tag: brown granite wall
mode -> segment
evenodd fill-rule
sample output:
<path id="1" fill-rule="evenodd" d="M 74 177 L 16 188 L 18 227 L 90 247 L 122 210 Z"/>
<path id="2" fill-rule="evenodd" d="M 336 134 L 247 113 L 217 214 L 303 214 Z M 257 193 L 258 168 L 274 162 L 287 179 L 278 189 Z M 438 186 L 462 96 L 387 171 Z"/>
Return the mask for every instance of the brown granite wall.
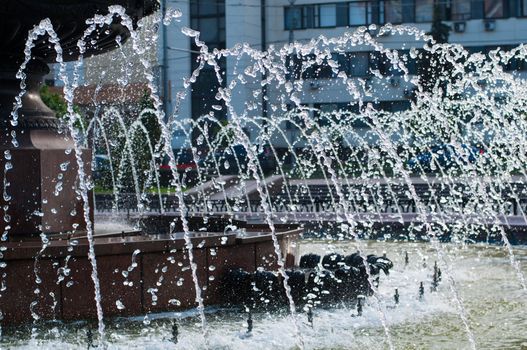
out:
<path id="1" fill-rule="evenodd" d="M 182 242 L 145 241 L 140 243 L 116 243 L 96 244 L 97 268 L 102 298 L 104 317 L 141 315 L 145 313 L 188 309 L 196 306 L 195 289 L 187 253 Z M 36 247 L 23 249 L 18 242 L 27 258 L 16 254 L 16 250 L 11 251 L 6 266 L 2 271 L 5 288 L 0 288 L 0 309 L 3 315 L 2 325 L 16 324 L 33 321 L 32 311 L 41 319 L 96 319 L 94 287 L 91 275 L 92 270 L 85 245 L 79 245 L 72 252 L 66 253 L 64 244 L 60 247 L 50 248 L 49 255 L 58 258 L 54 259 L 47 257 L 39 259 L 37 263 L 37 279 L 35 273 L 35 261 L 32 253 Z M 224 274 L 230 269 L 240 268 L 252 272 L 261 267 L 270 270 L 277 270 L 276 258 L 272 241 L 268 239 L 247 242 L 230 240 L 224 246 L 210 239 L 201 247 L 193 249 L 194 261 L 197 265 L 199 285 L 206 305 L 222 303 L 221 285 Z M 135 258 L 136 265 L 132 264 L 132 254 L 135 249 L 142 250 Z M 282 238 L 280 242 L 283 250 L 289 242 Z M 292 260 L 288 258 L 288 266 Z"/>

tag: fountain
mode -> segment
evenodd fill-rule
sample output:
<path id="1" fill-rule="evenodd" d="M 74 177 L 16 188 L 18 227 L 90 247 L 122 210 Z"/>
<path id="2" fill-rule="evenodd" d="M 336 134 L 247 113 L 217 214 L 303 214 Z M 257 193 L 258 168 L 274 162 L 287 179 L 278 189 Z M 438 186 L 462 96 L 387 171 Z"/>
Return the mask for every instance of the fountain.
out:
<path id="1" fill-rule="evenodd" d="M 268 255 L 274 250 L 269 234 L 255 225 L 246 228 L 244 222 L 222 219 L 179 218 L 168 216 L 154 220 L 146 235 L 138 231 L 113 231 L 98 233 L 93 231 L 93 195 L 85 180 L 91 175 L 91 151 L 77 146 L 75 132 L 68 129 L 40 99 L 39 90 L 43 77 L 48 71 L 47 62 L 74 60 L 114 49 L 117 45 L 116 40 L 124 41 L 133 29 L 123 19 L 124 15 L 135 26 L 138 20 L 157 9 L 154 1 L 137 1 L 126 4 L 126 10 L 106 17 L 102 23 L 90 26 L 84 19 L 108 13 L 108 2 L 82 1 L 57 6 L 34 1 L 21 8 L 14 3 L 2 15 L 9 19 L 3 26 L 1 63 L 3 88 L 0 103 L 3 119 L 2 147 L 3 185 L 2 255 L 3 273 L 0 303 L 3 325 L 9 325 L 43 319 L 83 319 L 114 315 L 127 316 L 162 310 L 189 308 L 196 303 L 194 283 L 209 287 L 210 293 L 204 293 L 203 298 L 208 303 L 218 303 L 222 300 L 217 288 L 221 277 L 229 268 L 243 268 L 252 272 L 258 267 L 273 268 L 278 261 Z M 282 230 L 277 241 L 288 254 L 284 256 L 286 266 L 293 264 L 294 253 L 288 245 L 302 230 L 290 227 Z M 193 251 L 194 277 L 183 264 L 192 245 L 199 247 Z M 208 269 L 205 260 L 210 266 L 219 265 L 216 270 Z M 236 230 L 226 231 L 229 224 Z M 102 336 L 104 328 L 101 323 L 99 330 Z M 237 232 L 243 229 L 244 233 L 241 237 Z M 159 288 L 164 277 L 164 288 Z"/>
<path id="2" fill-rule="evenodd" d="M 244 43 L 224 50 L 209 49 L 195 30 L 183 27 L 181 33 L 192 40 L 199 51 L 196 68 L 176 97 L 184 101 L 206 65 L 215 72 L 219 87 L 210 111 L 195 119 L 184 118 L 177 109 L 165 116 L 146 52 L 150 48 L 137 34 L 143 17 L 152 14 L 154 26 L 169 25 L 180 13 L 169 9 L 163 19 L 152 1 L 117 1 L 69 2 L 53 7 L 41 2 L 8 7 L 2 38 L 0 107 L 6 132 L 2 136 L 4 177 L 3 181 L 0 304 L 6 346 L 103 346 L 178 346 L 185 348 L 403 348 L 422 342 L 431 348 L 441 333 L 446 347 L 521 347 L 525 316 L 525 248 L 514 245 L 525 242 L 527 222 L 525 215 L 525 90 L 522 78 L 504 68 L 527 57 L 525 47 L 472 54 L 459 46 L 438 43 L 419 30 L 407 26 L 361 27 L 338 38 L 319 38 L 261 52 Z M 149 104 L 129 120 L 117 108 L 98 105 L 86 124 L 74 107 L 74 95 L 79 86 L 78 72 L 85 57 L 121 49 L 127 39 L 133 55 L 142 64 L 149 91 Z M 47 62 L 58 62 L 68 111 L 63 120 L 57 120 L 37 95 Z M 334 86 L 315 87 L 351 101 L 328 113 L 303 101 L 314 93 L 313 84 L 322 69 L 336 78 Z M 374 90 L 406 89 L 409 108 L 404 111 L 386 111 L 375 101 Z M 377 65 L 363 77 L 349 76 L 352 59 L 348 52 L 358 48 L 371 50 Z M 90 147 L 105 153 L 110 162 L 102 177 L 93 180 L 108 193 L 93 191 Z M 382 38 L 386 35 L 412 37 L 416 45 L 405 53 L 383 47 Z M 448 68 L 410 74 L 409 63 L 432 59 Z M 233 74 L 224 82 L 221 60 L 234 59 Z M 183 149 L 172 151 L 172 136 L 184 134 Z M 29 339 L 16 336 L 21 324 L 31 324 Z M 64 61 L 76 60 L 73 76 L 65 74 Z M 95 225 L 99 219 L 110 223 L 102 231 Z M 229 117 L 227 122 L 215 116 L 222 109 Z M 92 319 L 97 319 L 98 336 L 92 332 Z M 163 185 L 161 171 L 168 169 L 167 180 Z M 152 124 L 159 133 L 150 139 Z M 491 317 L 481 311 L 488 308 L 494 311 Z"/>

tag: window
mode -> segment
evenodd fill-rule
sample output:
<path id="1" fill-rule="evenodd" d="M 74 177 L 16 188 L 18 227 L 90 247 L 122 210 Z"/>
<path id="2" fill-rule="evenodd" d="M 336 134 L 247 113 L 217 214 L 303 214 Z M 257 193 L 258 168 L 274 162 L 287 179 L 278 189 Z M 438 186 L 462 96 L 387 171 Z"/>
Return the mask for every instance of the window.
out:
<path id="1" fill-rule="evenodd" d="M 326 5 L 319 5 L 319 26 L 322 27 L 335 27 L 336 25 L 336 5 L 334 4 L 330 4 Z"/>
<path id="2" fill-rule="evenodd" d="M 470 0 L 453 0 L 451 4 L 450 3 L 451 9 L 451 20 L 466 20 L 470 19 L 471 9 L 471 4 Z"/>
<path id="3" fill-rule="evenodd" d="M 504 17 L 504 7 L 503 0 L 485 0 L 484 5 L 485 18 L 500 18 Z"/>
<path id="4" fill-rule="evenodd" d="M 357 52 L 349 54 L 349 70 L 348 75 L 351 77 L 363 77 L 369 75 L 369 58 L 370 54 L 367 52 Z"/>
<path id="5" fill-rule="evenodd" d="M 405 73 L 399 68 L 397 64 L 394 65 L 386 55 L 376 52 L 372 54 L 374 56 L 374 60 L 375 68 L 373 69 L 378 69 L 381 74 L 387 76 L 399 76 Z M 399 59 L 404 61 L 401 51 Z"/>
<path id="6" fill-rule="evenodd" d="M 348 3 L 337 3 L 336 6 L 337 26 L 347 26 L 349 21 L 348 20 Z"/>
<path id="7" fill-rule="evenodd" d="M 385 1 L 384 4 L 384 20 L 383 22 L 381 18 L 381 22 L 388 23 L 402 23 L 403 19 L 402 2 L 401 0 L 391 0 L 389 1 Z M 381 6 L 382 8 L 382 4 L 381 2 Z"/>
<path id="8" fill-rule="evenodd" d="M 340 4 L 306 5 L 300 6 L 290 6 L 284 8 L 284 26 L 286 30 L 304 29 L 311 28 L 325 27 L 346 26 L 347 24 L 347 3 L 342 3 Z M 344 16 L 342 13 L 342 9 L 344 6 Z"/>
<path id="9" fill-rule="evenodd" d="M 523 71 L 527 70 L 527 63 L 524 59 L 517 57 L 512 57 L 507 63 L 504 67 L 505 72 L 506 71 Z"/>
<path id="10" fill-rule="evenodd" d="M 372 22 L 371 13 L 372 15 L 371 7 L 371 3 L 364 1 L 356 1 L 349 3 L 349 26 L 357 26 L 364 25 L 368 24 Z"/>
<path id="11" fill-rule="evenodd" d="M 349 55 L 345 53 L 333 53 L 332 56 L 332 60 L 336 62 L 338 66 L 337 71 L 340 72 L 344 72 L 348 75 L 349 75 L 350 67 L 350 62 Z M 334 73 L 334 77 L 336 77 L 335 70 Z"/>
<path id="12" fill-rule="evenodd" d="M 225 13 L 225 7 L 224 0 L 217 0 L 213 1 L 203 0 L 194 0 L 190 2 L 190 12 L 197 16 L 201 17 L 206 16 L 216 16 L 221 15 Z"/>
<path id="13" fill-rule="evenodd" d="M 302 8 L 300 7 L 286 7 L 285 10 L 285 29 L 298 29 L 302 28 Z"/>
<path id="14" fill-rule="evenodd" d="M 315 61 L 315 56 L 311 55 L 305 59 L 304 65 L 305 69 L 302 75 L 302 79 L 324 79 L 331 78 L 334 76 L 332 68 L 328 64 L 327 60 L 324 60 L 320 66 Z"/>
<path id="15" fill-rule="evenodd" d="M 411 107 L 410 101 L 406 100 L 401 100 L 397 101 L 382 101 L 380 104 L 380 109 L 384 111 L 391 112 L 400 112 L 405 111 L 410 109 Z"/>
<path id="16" fill-rule="evenodd" d="M 320 126 L 326 126 L 330 125 L 331 121 L 331 113 L 335 112 L 340 110 L 339 105 L 340 104 L 334 103 L 319 103 L 321 104 L 316 104 L 314 105 L 315 111 L 315 116 Z"/>
<path id="17" fill-rule="evenodd" d="M 406 23 L 410 23 L 415 22 L 415 11 L 414 0 L 402 0 L 402 8 L 403 22 Z"/>
<path id="18" fill-rule="evenodd" d="M 206 18 L 199 19 L 199 23 L 198 28 L 201 28 L 200 40 L 202 40 L 208 43 L 211 42 L 219 42 L 219 31 L 217 30 L 219 26 L 219 22 L 217 17 L 204 17 Z"/>
<path id="19" fill-rule="evenodd" d="M 471 0 L 471 11 L 470 18 L 473 19 L 482 19 L 484 16 L 484 1 L 486 0 Z"/>
<path id="20" fill-rule="evenodd" d="M 517 55 L 509 59 L 507 63 L 503 64 L 503 69 L 506 71 L 523 71 L 527 70 L 527 64 L 526 60 Z M 484 47 L 481 51 L 487 55 L 489 55 L 491 51 L 495 50 L 499 50 L 508 51 L 512 50 L 516 47 L 507 45 L 505 46 L 488 46 Z"/>
<path id="21" fill-rule="evenodd" d="M 305 28 L 311 28 L 315 27 L 315 23 L 314 18 L 315 9 L 314 6 L 303 6 L 302 9 L 302 18 L 303 16 L 302 23 L 302 27 Z"/>
<path id="22" fill-rule="evenodd" d="M 409 110 L 411 107 L 410 101 L 404 100 L 400 101 L 392 101 L 389 108 L 390 112 L 403 112 Z"/>
<path id="23" fill-rule="evenodd" d="M 399 52 L 399 56 L 400 58 L 403 62 L 408 71 L 409 76 L 410 75 L 415 75 L 417 74 L 418 66 L 418 62 L 420 54 L 418 54 L 416 58 L 412 58 L 409 50 L 402 50 L 400 51 Z"/>
<path id="24" fill-rule="evenodd" d="M 193 0 L 190 4 L 190 14 L 191 24 L 193 28 L 201 32 L 200 39 L 206 41 L 209 48 L 212 49 L 216 48 L 221 49 L 225 48 L 225 0 L 216 0 L 212 2 L 209 0 Z M 225 82 L 218 82 L 214 68 L 206 64 L 193 86 L 191 97 L 191 113 L 193 118 L 197 118 L 202 115 L 208 113 L 211 109 L 211 105 L 210 101 L 214 101 L 214 92 L 225 84 Z M 196 69 L 198 64 L 197 54 L 192 52 L 191 69 Z M 224 110 L 214 112 L 218 119 L 224 119 L 226 115 Z M 220 68 L 226 66 L 226 59 L 222 57 L 219 61 Z M 189 39 L 193 50 L 198 50 L 193 40 Z"/>
<path id="25" fill-rule="evenodd" d="M 527 61 L 524 59 L 517 56 L 510 58 L 507 62 L 503 64 L 503 69 L 506 71 L 523 71 L 527 70 Z M 514 49 L 514 46 L 510 46 L 506 45 L 507 46 L 482 46 L 466 47 L 467 51 L 471 54 L 481 53 L 488 56 L 491 51 L 502 49 L 503 50 L 509 50 Z M 472 66 L 467 68 L 470 71 L 475 71 L 476 67 Z"/>
<path id="26" fill-rule="evenodd" d="M 431 22 L 433 19 L 434 0 L 415 0 L 415 18 L 416 22 Z"/>
<path id="27" fill-rule="evenodd" d="M 325 28 L 368 25 L 372 23 L 380 24 L 389 23 L 424 23 L 433 21 L 435 9 L 437 5 L 440 18 L 447 21 L 464 21 L 472 19 L 489 19 L 519 16 L 527 16 L 527 0 L 329 0 L 334 2 L 328 4 L 320 0 L 318 4 L 284 6 L 284 24 L 285 30 L 292 30 L 312 28 Z M 209 13 L 210 9 L 204 7 L 201 11 Z M 190 5 L 195 7 L 193 1 Z"/>
<path id="28" fill-rule="evenodd" d="M 202 2 L 200 2 L 199 5 L 199 14 L 202 16 L 212 15 L 216 15 L 218 7 L 216 3 Z"/>

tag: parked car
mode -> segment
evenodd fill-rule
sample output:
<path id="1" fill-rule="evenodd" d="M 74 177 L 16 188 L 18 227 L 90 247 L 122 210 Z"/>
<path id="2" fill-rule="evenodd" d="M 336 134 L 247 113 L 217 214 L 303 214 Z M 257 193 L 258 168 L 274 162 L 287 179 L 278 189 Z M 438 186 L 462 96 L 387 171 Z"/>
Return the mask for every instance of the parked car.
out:
<path id="1" fill-rule="evenodd" d="M 191 149 L 182 149 L 180 150 L 174 150 L 176 172 L 183 178 L 183 175 L 187 181 L 197 177 L 197 170 L 198 166 L 203 167 L 203 160 L 200 158 L 195 161 L 194 156 Z M 172 178 L 173 174 L 172 169 L 170 165 L 170 157 L 166 154 L 159 167 L 159 171 L 160 181 L 162 186 L 167 186 Z"/>
<path id="2" fill-rule="evenodd" d="M 429 151 L 419 153 L 414 157 L 408 160 L 407 164 L 410 169 L 415 170 L 419 169 L 419 165 L 426 171 L 430 171 L 433 161 L 437 165 L 443 168 L 448 168 L 462 164 L 475 163 L 481 155 L 485 154 L 485 150 L 482 147 L 463 144 L 458 148 L 457 148 L 450 144 L 442 144 L 438 145 L 432 146 Z"/>

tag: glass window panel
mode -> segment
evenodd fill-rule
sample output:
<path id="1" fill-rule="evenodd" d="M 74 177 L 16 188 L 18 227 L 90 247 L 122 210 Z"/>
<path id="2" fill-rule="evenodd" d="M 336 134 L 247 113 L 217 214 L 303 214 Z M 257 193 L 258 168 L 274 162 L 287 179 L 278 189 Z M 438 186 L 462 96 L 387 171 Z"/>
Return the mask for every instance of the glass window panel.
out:
<path id="1" fill-rule="evenodd" d="M 401 0 L 390 0 L 392 1 L 387 1 L 385 2 L 384 13 L 385 19 L 384 23 L 402 23 L 402 13 L 403 15 L 402 8 L 402 4 Z"/>
<path id="2" fill-rule="evenodd" d="M 452 20 L 466 20 L 470 19 L 471 9 L 471 1 L 469 0 L 454 0 L 452 4 Z"/>
<path id="3" fill-rule="evenodd" d="M 315 61 L 314 63 L 315 58 L 312 54 L 308 56 L 303 58 L 303 61 L 301 62 L 302 78 L 303 79 L 308 79 L 315 78 L 316 74 L 316 69 L 317 67 Z"/>
<path id="4" fill-rule="evenodd" d="M 483 0 L 472 0 L 471 3 L 471 19 L 479 19 L 483 18 L 484 14 Z"/>
<path id="5" fill-rule="evenodd" d="M 383 57 L 382 61 L 382 65 L 380 68 L 381 74 L 389 76 L 399 76 L 404 75 L 404 71 L 403 71 L 399 68 L 398 63 L 392 63 L 387 57 Z"/>
<path id="6" fill-rule="evenodd" d="M 391 107 L 391 112 L 400 112 L 405 111 L 410 109 L 411 107 L 410 101 L 405 100 L 402 100 L 398 101 L 393 101 Z"/>
<path id="7" fill-rule="evenodd" d="M 410 23 L 415 21 L 415 10 L 414 1 L 412 0 L 402 0 L 402 4 L 403 22 L 406 23 Z"/>
<path id="8" fill-rule="evenodd" d="M 304 6 L 303 9 L 303 28 L 313 28 L 314 26 L 314 6 Z"/>
<path id="9" fill-rule="evenodd" d="M 500 18 L 504 16 L 504 11 L 503 0 L 485 0 L 484 7 L 485 13 L 485 17 L 488 18 Z"/>
<path id="10" fill-rule="evenodd" d="M 431 22 L 433 19 L 433 14 L 434 0 L 416 0 L 415 5 L 415 17 L 416 22 Z"/>
<path id="11" fill-rule="evenodd" d="M 216 15 L 218 8 L 221 4 L 215 2 L 205 1 L 201 0 L 203 1 L 199 1 L 199 15 L 202 16 L 212 15 Z"/>
<path id="12" fill-rule="evenodd" d="M 471 46 L 473 47 L 468 47 L 466 48 L 471 54 L 484 52 L 485 48 L 484 46 Z"/>
<path id="13" fill-rule="evenodd" d="M 345 54 L 335 53 L 333 54 L 332 55 L 332 60 L 336 62 L 338 66 L 337 70 L 339 71 L 337 72 L 345 72 L 347 75 L 350 69 L 348 56 Z M 334 71 L 333 74 L 335 78 L 337 76 L 336 75 Z"/>
<path id="14" fill-rule="evenodd" d="M 365 52 L 359 52 L 350 54 L 349 59 L 349 76 L 354 77 L 363 77 L 369 74 L 369 53 Z"/>
<path id="15" fill-rule="evenodd" d="M 293 76 L 295 79 L 299 79 L 301 74 L 302 68 L 302 60 L 298 57 L 295 55 L 293 56 L 289 55 L 287 63 L 288 71 L 287 76 L 288 74 L 288 79 L 291 79 Z"/>
<path id="16" fill-rule="evenodd" d="M 337 6 L 336 10 L 337 22 L 337 26 L 347 26 L 348 24 L 348 4 L 346 3 L 339 3 L 335 5 Z"/>
<path id="17" fill-rule="evenodd" d="M 328 5 L 320 5 L 319 8 L 319 23 L 320 27 L 332 27 L 336 26 L 336 8 L 335 4 L 330 4 Z"/>
<path id="18" fill-rule="evenodd" d="M 200 39 L 206 42 L 218 42 L 218 18 L 212 17 L 214 18 L 203 18 L 199 20 L 199 29 L 201 33 L 200 35 Z"/>
<path id="19" fill-rule="evenodd" d="M 195 2 L 191 2 L 190 7 L 191 16 L 195 16 L 198 15 L 198 4 Z"/>
<path id="20" fill-rule="evenodd" d="M 352 26 L 364 25 L 368 23 L 366 23 L 367 13 L 367 4 L 368 3 L 360 1 L 362 2 L 355 2 L 349 3 L 349 25 Z"/>
<path id="21" fill-rule="evenodd" d="M 217 0 L 217 11 L 218 15 L 224 15 L 225 13 L 225 0 Z"/>
<path id="22" fill-rule="evenodd" d="M 303 65 L 305 69 L 302 75 L 302 79 L 312 79 L 329 78 L 333 78 L 333 71 L 326 60 L 323 61 L 321 65 L 317 64 L 315 61 L 315 55 L 311 55 L 306 57 Z"/>
<path id="23" fill-rule="evenodd" d="M 417 73 L 417 62 L 418 58 L 413 59 L 410 55 L 409 50 L 404 50 L 400 52 L 400 58 L 401 56 L 404 63 L 404 64 L 408 71 L 408 74 L 412 75 L 416 75 Z"/>
<path id="24" fill-rule="evenodd" d="M 302 24 L 302 11 L 301 7 L 286 7 L 284 12 L 285 18 L 285 29 L 300 29 Z"/>

